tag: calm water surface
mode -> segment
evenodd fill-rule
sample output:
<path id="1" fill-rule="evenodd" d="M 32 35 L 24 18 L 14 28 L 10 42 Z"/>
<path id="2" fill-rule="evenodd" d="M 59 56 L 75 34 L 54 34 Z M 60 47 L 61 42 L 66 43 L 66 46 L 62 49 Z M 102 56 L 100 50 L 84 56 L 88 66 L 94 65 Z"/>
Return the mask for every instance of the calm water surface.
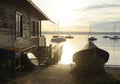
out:
<path id="1" fill-rule="evenodd" d="M 110 55 L 109 60 L 106 64 L 113 65 L 120 65 L 120 39 L 116 40 L 112 40 L 108 38 L 103 38 L 103 36 L 101 35 L 94 35 L 97 39 L 98 40 L 93 42 L 97 45 L 95 46 L 99 46 L 98 47 L 105 50 L 109 52 Z M 87 41 L 88 35 L 72 35 L 75 37 L 72 39 L 67 39 L 66 42 L 65 42 L 60 45 L 63 45 L 63 52 L 61 60 L 61 63 L 72 63 L 72 57 L 74 53 L 82 49 L 87 43 Z M 45 35 L 47 43 L 47 45 L 51 44 L 51 41 L 50 41 L 53 35 Z"/>

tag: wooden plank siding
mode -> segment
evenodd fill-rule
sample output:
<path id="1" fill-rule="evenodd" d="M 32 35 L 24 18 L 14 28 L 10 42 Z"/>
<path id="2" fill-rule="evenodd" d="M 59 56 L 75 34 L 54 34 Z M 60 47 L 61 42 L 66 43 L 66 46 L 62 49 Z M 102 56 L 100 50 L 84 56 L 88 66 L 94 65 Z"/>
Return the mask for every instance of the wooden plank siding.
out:
<path id="1" fill-rule="evenodd" d="M 16 46 L 20 48 L 21 48 L 32 45 L 36 44 L 38 47 L 39 43 L 38 44 L 39 40 L 38 37 L 34 38 L 31 38 L 30 33 L 30 29 L 31 19 L 35 19 L 39 21 L 40 21 L 40 14 L 39 16 L 37 11 L 30 7 L 30 5 L 26 5 L 26 3 L 22 3 L 21 1 L 21 3 L 7 2 L 7 4 L 4 0 L 4 3 L 0 3 L 0 11 L 1 9 L 0 16 L 0 37 L 1 41 L 0 42 L 0 46 Z M 19 39 L 16 39 L 15 36 L 15 24 L 16 26 L 15 21 L 16 11 L 17 11 L 23 14 L 23 38 Z"/>
<path id="2" fill-rule="evenodd" d="M 12 43 L 12 40 L 14 39 L 11 39 L 13 35 L 13 32 L 15 32 L 11 29 L 15 28 L 15 24 L 14 26 L 15 23 L 13 19 L 13 15 L 12 17 L 13 14 L 10 14 L 13 12 L 10 13 L 9 7 L 3 3 L 0 3 L 0 11 L 1 9 L 0 16 L 0 37 L 1 41 L 0 42 L 0 46 L 6 46 L 10 45 L 11 47 Z"/>
<path id="3" fill-rule="evenodd" d="M 14 55 L 10 54 L 9 57 L 14 57 L 14 59 L 11 59 L 7 58 L 4 60 L 1 58 L 0 59 L 0 73 L 2 73 L 2 71 L 6 72 L 7 68 L 10 67 L 9 69 L 13 68 L 12 70 L 14 71 L 17 67 L 21 66 L 22 63 L 21 62 L 22 57 L 24 58 L 27 54 L 28 52 L 33 53 L 38 59 L 39 53 L 38 55 L 39 49 L 39 37 L 41 34 L 41 20 L 49 20 L 45 14 L 35 6 L 36 5 L 32 3 L 31 0 L 1 0 L 0 3 L 0 48 L 4 48 L 7 51 L 11 50 L 15 52 L 15 54 Z M 20 13 L 22 17 L 22 34 L 18 39 L 16 36 L 16 13 Z M 37 20 L 35 21 L 39 22 L 39 28 L 37 33 L 39 33 L 39 35 L 37 36 L 31 36 L 31 28 L 32 20 Z M 6 57 L 6 56 L 5 52 L 2 52 L 1 50 L 0 55 L 1 53 L 0 57 L 4 57 Z M 20 54 L 17 54 L 18 53 Z"/>

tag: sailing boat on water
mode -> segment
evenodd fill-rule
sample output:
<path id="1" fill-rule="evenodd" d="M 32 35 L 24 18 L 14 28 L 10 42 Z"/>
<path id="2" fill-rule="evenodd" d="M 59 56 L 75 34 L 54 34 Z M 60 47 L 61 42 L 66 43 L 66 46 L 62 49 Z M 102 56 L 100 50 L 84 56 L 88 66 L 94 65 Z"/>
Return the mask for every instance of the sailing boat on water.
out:
<path id="1" fill-rule="evenodd" d="M 116 25 L 114 23 L 114 36 L 113 36 L 109 38 L 115 40 L 120 39 L 119 35 L 116 35 Z"/>
<path id="2" fill-rule="evenodd" d="M 56 36 L 58 37 L 54 37 L 50 40 L 52 41 L 50 42 L 57 43 L 65 42 L 67 40 L 62 36 Z"/>
<path id="3" fill-rule="evenodd" d="M 106 35 L 104 36 L 102 37 L 104 38 L 108 38 L 110 37 Z"/>
<path id="4" fill-rule="evenodd" d="M 70 34 L 69 34 L 66 36 L 64 37 L 68 39 L 73 39 L 75 37 Z"/>
<path id="5" fill-rule="evenodd" d="M 59 29 L 59 25 L 58 23 L 57 31 L 57 35 L 54 35 L 51 40 L 52 43 L 59 43 L 67 41 L 65 40 L 67 39 L 63 36 L 58 35 Z"/>
<path id="6" fill-rule="evenodd" d="M 90 32 L 88 33 L 90 33 L 90 37 L 87 39 L 90 41 L 94 41 L 98 39 L 93 36 L 92 36 L 91 32 L 92 34 L 91 30 L 91 26 L 90 28 Z"/>
<path id="7" fill-rule="evenodd" d="M 107 34 L 102 37 L 105 38 L 109 38 L 109 35 L 108 37 L 107 32 L 104 33 Z M 106 31 L 107 31 L 107 30 L 106 29 Z"/>
<path id="8" fill-rule="evenodd" d="M 69 35 L 67 36 L 64 37 L 70 39 L 74 38 L 72 35 Z"/>

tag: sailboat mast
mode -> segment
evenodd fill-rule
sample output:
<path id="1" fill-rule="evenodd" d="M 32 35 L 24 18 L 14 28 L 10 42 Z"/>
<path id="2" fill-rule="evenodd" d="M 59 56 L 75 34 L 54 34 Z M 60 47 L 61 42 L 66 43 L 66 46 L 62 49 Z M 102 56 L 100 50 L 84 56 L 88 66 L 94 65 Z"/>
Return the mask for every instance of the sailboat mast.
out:
<path id="1" fill-rule="evenodd" d="M 92 33 L 91 25 L 90 27 L 89 33 L 88 37 L 91 37 L 92 36 L 91 31 Z"/>
<path id="2" fill-rule="evenodd" d="M 116 33 L 116 25 L 114 23 L 114 37 Z"/>
<path id="3" fill-rule="evenodd" d="M 59 33 L 59 31 L 58 33 L 59 29 L 59 21 L 58 19 L 57 26 L 57 37 Z"/>

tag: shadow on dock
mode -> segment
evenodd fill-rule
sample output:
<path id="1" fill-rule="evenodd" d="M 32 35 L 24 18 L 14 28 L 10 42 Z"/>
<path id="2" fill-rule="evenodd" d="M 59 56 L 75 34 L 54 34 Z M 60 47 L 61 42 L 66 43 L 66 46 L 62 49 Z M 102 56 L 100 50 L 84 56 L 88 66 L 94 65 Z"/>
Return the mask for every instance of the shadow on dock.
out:
<path id="1" fill-rule="evenodd" d="M 33 61 L 36 62 L 34 61 L 38 59 L 30 59 L 26 56 L 23 56 L 25 57 L 20 59 L 22 59 L 21 62 L 22 60 L 22 65 L 24 65 L 24 66 L 18 69 L 14 74 L 9 72 L 5 73 L 3 73 L 0 77 L 0 84 L 9 84 L 9 80 L 10 82 L 10 84 L 17 84 L 15 83 L 12 81 L 10 81 L 18 78 L 23 77 L 29 74 L 34 72 L 34 74 L 38 72 L 38 71 L 41 72 L 47 68 L 47 66 L 39 66 L 34 64 Z"/>
<path id="2" fill-rule="evenodd" d="M 101 73 L 97 72 L 99 73 L 93 73 L 95 72 L 90 73 L 82 72 L 78 72 L 74 69 L 71 71 L 74 76 L 74 79 L 73 80 L 75 84 L 120 84 L 120 78 L 119 80 L 120 76 L 120 72 L 118 71 L 120 71 L 120 67 L 116 67 L 106 66 L 105 68 L 105 72 Z"/>
<path id="3" fill-rule="evenodd" d="M 26 84 L 120 84 L 120 80 L 116 78 L 116 74 L 115 76 L 116 73 L 118 77 L 119 75 L 120 77 L 120 71 L 118 74 L 118 72 L 120 69 L 120 68 L 114 67 L 105 67 L 105 70 L 106 72 L 102 74 L 94 74 L 94 71 L 93 74 L 83 73 L 79 72 L 79 73 L 74 71 L 74 70 L 71 66 L 67 65 L 61 65 L 57 64 L 59 65 L 52 65 L 48 67 L 44 66 L 38 67 L 39 66 L 34 66 L 34 69 L 28 71 L 28 70 L 23 69 L 17 72 L 16 77 L 12 78 L 14 79 L 5 80 L 1 82 L 0 83 L 1 84 L 23 84 L 21 83 Z M 27 83 L 27 80 L 30 80 L 30 83 Z M 117 73 L 116 72 L 117 69 Z"/>

